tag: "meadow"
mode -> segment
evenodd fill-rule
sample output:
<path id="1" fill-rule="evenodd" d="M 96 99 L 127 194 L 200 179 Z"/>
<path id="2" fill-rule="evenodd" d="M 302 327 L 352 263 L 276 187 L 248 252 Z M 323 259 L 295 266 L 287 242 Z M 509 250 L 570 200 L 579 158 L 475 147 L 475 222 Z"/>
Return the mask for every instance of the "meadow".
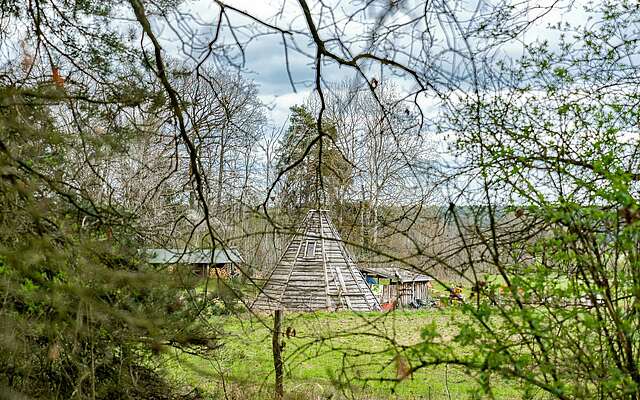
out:
<path id="1" fill-rule="evenodd" d="M 397 355 L 400 348 L 420 344 L 422 331 L 427 325 L 435 326 L 443 341 L 450 341 L 456 333 L 455 321 L 463 315 L 455 306 L 443 309 L 395 311 L 387 313 L 361 313 L 345 312 L 323 313 L 288 313 L 284 318 L 285 398 L 305 400 L 346 398 L 359 399 L 460 399 L 481 397 L 500 399 L 523 399 L 523 390 L 517 383 L 505 381 L 494 382 L 490 394 L 480 392 L 479 384 L 474 377 L 458 367 L 441 365 L 422 369 L 405 376 L 408 365 L 406 360 Z M 223 346 L 208 358 L 202 358 L 173 350 L 166 357 L 166 372 L 171 378 L 181 381 L 184 386 L 195 388 L 202 398 L 220 399 L 273 399 L 273 361 L 271 343 L 271 315 L 244 315 L 217 317 L 214 323 L 224 326 L 225 335 Z"/>

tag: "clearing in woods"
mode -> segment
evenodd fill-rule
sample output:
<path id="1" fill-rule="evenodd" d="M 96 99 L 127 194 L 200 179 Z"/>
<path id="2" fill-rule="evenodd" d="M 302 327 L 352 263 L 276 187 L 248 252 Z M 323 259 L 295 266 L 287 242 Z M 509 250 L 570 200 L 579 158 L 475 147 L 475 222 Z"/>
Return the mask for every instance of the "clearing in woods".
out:
<path id="1" fill-rule="evenodd" d="M 284 337 L 285 377 L 285 399 L 313 399 L 342 398 L 345 393 L 352 399 L 471 399 L 479 388 L 478 382 L 458 367 L 440 365 L 419 370 L 396 384 L 384 379 L 394 379 L 406 369 L 403 359 L 398 360 L 393 347 L 420 344 L 422 329 L 434 323 L 443 340 L 451 340 L 456 330 L 453 322 L 462 315 L 455 306 L 443 310 L 397 311 L 389 313 L 357 313 L 349 312 L 294 314 L 285 314 L 282 331 L 289 331 L 289 337 Z M 173 352 L 167 355 L 167 373 L 183 382 L 185 386 L 195 387 L 208 398 L 249 399 L 273 399 L 273 364 L 270 329 L 273 323 L 272 315 L 255 316 L 237 316 L 215 317 L 215 324 L 225 326 L 224 346 L 208 359 Z M 495 399 L 522 399 L 523 388 L 514 382 L 492 381 L 492 394 Z M 347 378 L 350 384 L 340 386 Z"/>

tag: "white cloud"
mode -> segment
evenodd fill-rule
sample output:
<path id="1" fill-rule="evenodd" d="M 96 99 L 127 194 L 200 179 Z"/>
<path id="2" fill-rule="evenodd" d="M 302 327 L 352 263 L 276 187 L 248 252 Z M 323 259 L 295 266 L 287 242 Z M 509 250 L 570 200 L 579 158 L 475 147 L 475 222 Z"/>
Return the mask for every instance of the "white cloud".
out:
<path id="1" fill-rule="evenodd" d="M 292 106 L 303 103 L 310 96 L 311 90 L 304 90 L 297 93 L 289 93 L 282 95 L 276 96 L 269 94 L 263 94 L 259 96 L 260 100 L 270 109 L 270 119 L 274 127 L 278 128 L 287 122 L 289 115 L 289 110 Z"/>
<path id="2" fill-rule="evenodd" d="M 245 49 L 246 60 L 245 73 L 258 84 L 261 99 L 272 109 L 271 121 L 276 125 L 286 121 L 289 106 L 303 102 L 310 92 L 313 85 L 314 69 L 311 58 L 289 49 L 289 69 L 299 93 L 294 93 L 289 80 L 281 35 L 275 34 L 256 38 Z M 522 56 L 522 43 L 530 43 L 538 39 L 549 39 L 552 43 L 557 40 L 557 32 L 547 28 L 549 24 L 565 21 L 575 24 L 586 21 L 586 15 L 582 8 L 588 0 L 575 0 L 570 13 L 561 5 L 546 14 L 546 7 L 556 0 L 538 0 L 534 1 L 514 1 L 517 7 L 530 7 L 526 19 L 533 20 L 540 17 L 531 28 L 517 39 L 504 45 L 500 57 L 509 58 Z M 257 18 L 286 29 L 293 27 L 306 31 L 306 26 L 300 6 L 295 0 L 225 0 L 225 3 Z M 355 6 L 351 3 L 337 1 L 331 5 L 340 30 L 324 29 L 320 33 L 325 40 L 339 34 L 341 39 L 356 53 L 367 42 L 363 36 L 375 16 L 369 12 L 359 14 L 353 19 L 345 19 L 344 15 Z M 188 29 L 205 42 L 212 37 L 220 8 L 209 0 L 196 0 L 183 3 L 182 9 L 193 17 L 193 22 L 183 21 Z M 352 71 L 347 68 L 339 68 L 334 65 L 324 67 L 324 78 L 335 82 L 349 76 Z M 250 19 L 228 10 L 232 24 L 237 25 L 237 35 L 251 35 L 256 25 L 243 33 L 242 25 L 254 23 Z M 392 18 L 394 22 L 406 21 L 423 8 L 410 6 L 395 13 Z M 444 52 L 441 56 L 442 60 L 434 59 L 432 64 L 423 68 L 442 69 L 445 76 L 451 65 L 445 60 L 448 53 Z M 415 90 L 415 83 L 408 79 L 394 78 L 401 89 L 409 93 Z M 398 35 L 396 46 L 409 48 L 416 32 L 406 36 Z M 431 99 L 419 98 L 419 105 L 425 105 L 424 111 L 431 114 L 437 107 Z M 298 44 L 306 51 L 312 52 L 312 45 L 305 36 L 297 35 Z M 381 74 L 374 68 L 370 70 L 365 67 L 365 72 L 373 77 Z M 408 61 L 401 53 L 392 55 L 401 62 Z M 312 2 L 312 12 L 319 13 L 318 2 Z M 227 30 L 224 34 L 224 42 L 231 43 L 230 34 Z M 320 25 L 327 22 L 327 9 L 323 9 L 324 17 Z M 404 3 L 419 5 L 419 1 Z M 174 47 L 180 42 L 174 37 Z M 420 69 L 420 62 L 412 65 Z M 432 78 L 438 78 L 438 74 L 434 73 Z"/>

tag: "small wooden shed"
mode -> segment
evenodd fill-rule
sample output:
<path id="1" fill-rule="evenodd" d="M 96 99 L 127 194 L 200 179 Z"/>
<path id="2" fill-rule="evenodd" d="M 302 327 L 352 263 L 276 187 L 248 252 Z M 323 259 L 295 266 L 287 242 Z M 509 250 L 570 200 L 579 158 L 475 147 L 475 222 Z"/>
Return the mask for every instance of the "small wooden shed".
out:
<path id="1" fill-rule="evenodd" d="M 360 269 L 364 275 L 368 285 L 381 304 L 397 302 L 399 306 L 407 306 L 416 300 L 427 300 L 430 296 L 433 278 L 420 272 L 389 266 L 391 267 L 361 267 Z"/>
<path id="2" fill-rule="evenodd" d="M 145 253 L 147 260 L 150 264 L 185 265 L 189 266 L 194 274 L 204 277 L 208 276 L 225 278 L 236 275 L 237 267 L 243 260 L 238 251 L 232 248 L 217 248 L 215 249 L 179 250 L 177 249 L 147 249 Z"/>

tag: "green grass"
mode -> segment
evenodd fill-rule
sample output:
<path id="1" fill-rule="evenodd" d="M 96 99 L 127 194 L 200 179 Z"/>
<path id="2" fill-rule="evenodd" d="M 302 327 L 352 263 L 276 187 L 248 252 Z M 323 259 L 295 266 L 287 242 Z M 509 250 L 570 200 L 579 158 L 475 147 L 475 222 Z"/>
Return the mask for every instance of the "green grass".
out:
<path id="1" fill-rule="evenodd" d="M 422 327 L 434 322 L 443 340 L 449 340 L 456 334 L 452 322 L 461 313 L 454 307 L 445 310 L 399 311 L 391 313 L 353 313 L 349 312 L 327 313 L 285 314 L 283 328 L 296 329 L 296 337 L 285 338 L 285 390 L 289 399 L 310 399 L 341 398 L 345 393 L 358 399 L 456 399 L 471 398 L 471 392 L 478 388 L 478 384 L 460 368 L 440 366 L 422 369 L 398 383 L 382 381 L 397 378 L 396 348 L 420 343 Z M 185 354 L 172 353 L 167 356 L 167 373 L 173 378 L 182 381 L 185 385 L 196 387 L 211 398 L 223 398 L 225 389 L 229 399 L 272 399 L 273 385 L 273 365 L 270 328 L 273 322 L 269 315 L 260 317 L 245 315 L 231 317 L 220 317 L 211 322 L 223 325 L 226 333 L 223 348 L 207 359 Z M 519 387 L 512 383 L 494 382 L 493 394 L 496 399 L 521 399 Z M 350 384 L 344 388 L 336 384 L 341 376 Z"/>

